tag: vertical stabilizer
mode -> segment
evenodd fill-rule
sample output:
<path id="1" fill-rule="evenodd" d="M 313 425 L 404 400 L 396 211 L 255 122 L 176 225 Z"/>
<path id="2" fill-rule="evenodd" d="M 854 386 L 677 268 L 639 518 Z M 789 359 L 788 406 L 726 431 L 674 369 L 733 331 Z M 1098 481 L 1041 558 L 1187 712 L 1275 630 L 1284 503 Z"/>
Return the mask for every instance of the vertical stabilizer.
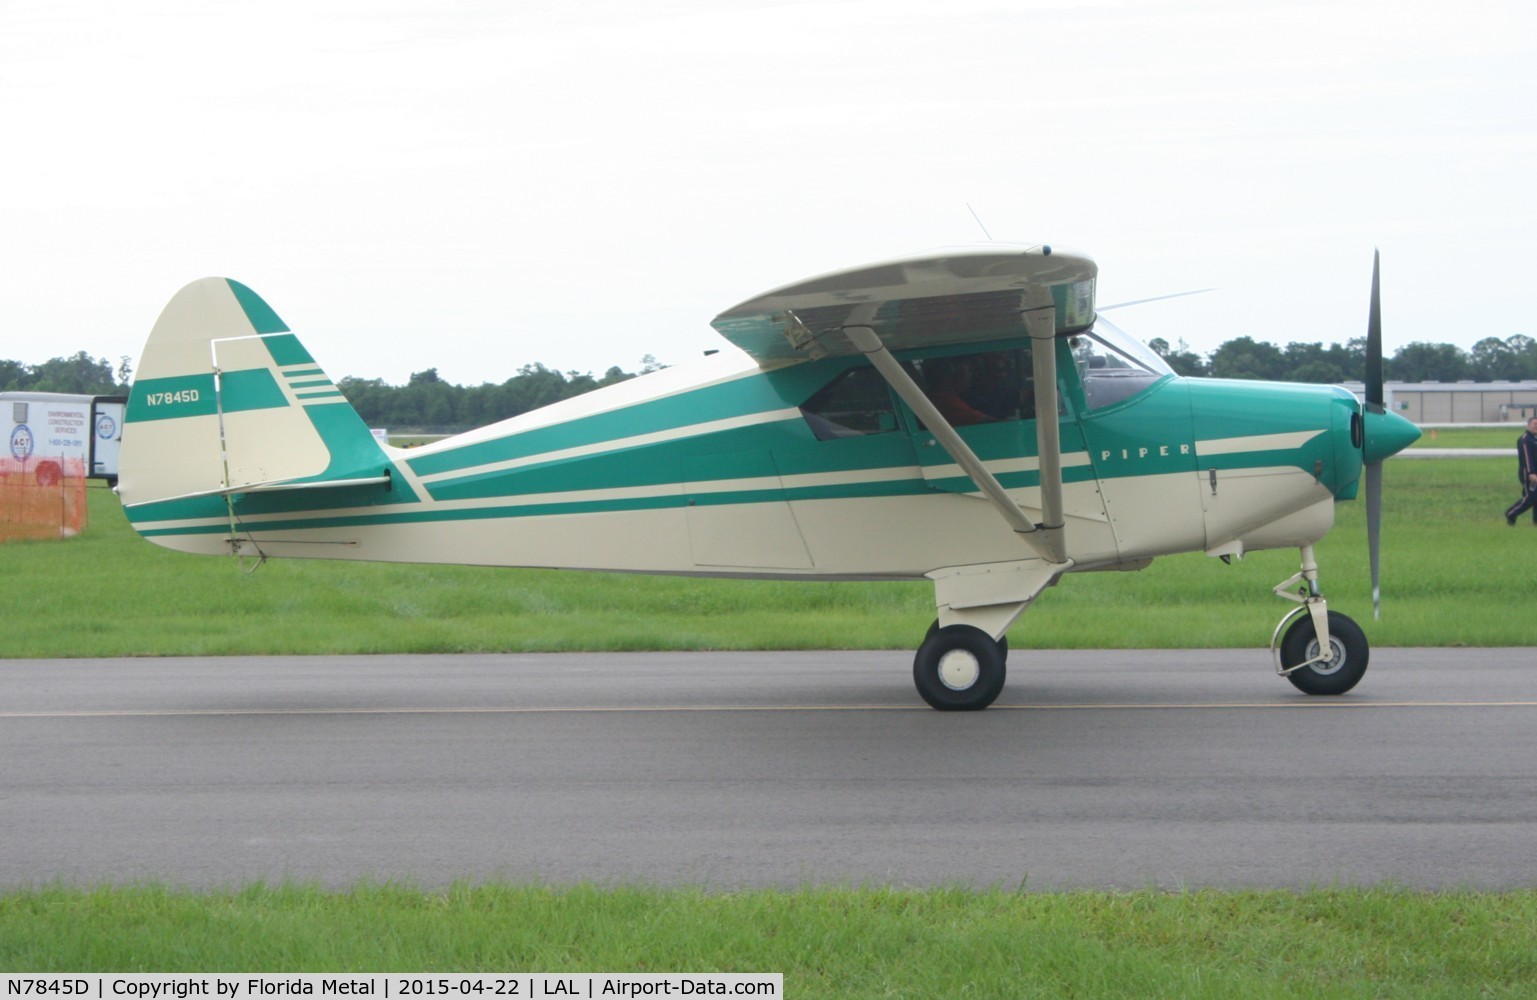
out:
<path id="1" fill-rule="evenodd" d="M 389 463 L 384 451 L 335 385 L 267 303 L 243 284 L 224 278 L 204 278 L 185 287 L 166 306 L 147 341 L 125 413 L 119 491 L 129 510 L 146 504 L 294 484 L 321 484 L 387 476 Z"/>

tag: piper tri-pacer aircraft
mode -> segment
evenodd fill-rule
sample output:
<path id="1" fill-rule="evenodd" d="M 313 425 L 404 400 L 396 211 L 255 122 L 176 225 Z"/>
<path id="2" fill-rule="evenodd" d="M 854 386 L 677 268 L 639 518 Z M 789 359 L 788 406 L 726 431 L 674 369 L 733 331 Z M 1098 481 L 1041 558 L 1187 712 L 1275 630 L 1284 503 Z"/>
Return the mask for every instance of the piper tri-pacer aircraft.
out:
<path id="1" fill-rule="evenodd" d="M 1005 684 L 1006 633 L 1043 590 L 1071 572 L 1141 569 L 1160 556 L 1194 550 L 1229 559 L 1259 548 L 1298 547 L 1301 570 L 1274 590 L 1296 604 L 1270 638 L 1276 669 L 1307 694 L 1343 694 L 1360 680 L 1369 650 L 1361 628 L 1324 602 L 1313 545 L 1331 528 L 1335 501 L 1354 498 L 1365 468 L 1375 594 L 1381 461 L 1417 439 L 1418 429 L 1382 407 L 1381 339 L 1375 266 L 1369 324 L 1366 404 L 1341 387 L 1179 378 L 1152 352 L 1096 315 L 1096 263 L 1079 252 L 995 243 L 892 260 L 786 285 L 722 312 L 712 323 L 734 348 L 409 451 L 380 444 L 317 363 L 260 296 L 223 277 L 197 280 L 171 299 L 152 331 L 126 411 L 119 490 L 131 523 L 152 542 L 190 553 L 540 567 L 731 577 L 934 581 L 937 618 L 915 654 L 918 693 L 935 709 L 985 709 Z"/>

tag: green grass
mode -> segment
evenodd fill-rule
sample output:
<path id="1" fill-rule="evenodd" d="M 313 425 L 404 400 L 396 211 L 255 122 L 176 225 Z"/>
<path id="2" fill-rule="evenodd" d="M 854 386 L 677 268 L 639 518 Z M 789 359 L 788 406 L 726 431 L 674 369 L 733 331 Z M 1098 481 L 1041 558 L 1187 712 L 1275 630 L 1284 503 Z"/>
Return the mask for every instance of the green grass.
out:
<path id="1" fill-rule="evenodd" d="M 435 442 L 450 436 L 445 434 L 397 435 L 392 434 L 389 438 L 389 445 L 400 448 L 412 448 Z"/>
<path id="2" fill-rule="evenodd" d="M 1411 446 L 1417 448 L 1453 448 L 1498 449 L 1508 451 L 1514 459 L 1516 441 L 1524 431 L 1524 424 L 1513 423 L 1503 428 L 1468 427 L 1464 428 L 1424 428 L 1422 436 Z"/>
<path id="3" fill-rule="evenodd" d="M 926 583 L 850 583 L 711 580 L 552 571 L 275 560 L 250 573 L 234 560 L 190 556 L 161 549 L 136 537 L 109 491 L 92 489 L 88 530 L 63 542 L 13 542 L 0 547 L 0 564 L 9 580 L 25 580 L 8 597 L 3 655 L 18 657 L 664 649 L 913 648 L 933 617 L 932 588 Z M 1362 502 L 1340 504 L 1336 527 L 1318 546 L 1324 588 L 1332 606 L 1365 622 L 1373 645 L 1537 645 L 1537 624 L 1525 611 L 1537 536 L 1528 522 L 1508 529 L 1499 513 L 1517 496 L 1511 464 L 1501 458 L 1389 462 L 1386 471 L 1383 620 L 1372 623 Z M 1295 550 L 1252 553 L 1230 567 L 1198 553 L 1160 559 L 1143 572 L 1074 574 L 1046 593 L 1009 636 L 1014 648 L 1263 647 L 1287 605 L 1269 590 L 1297 570 Z"/>
<path id="4" fill-rule="evenodd" d="M 0 896 L 0 969 L 68 972 L 667 971 L 782 972 L 787 997 L 1100 997 L 1530 997 L 1537 973 L 1530 929 L 1537 924 L 1537 891 L 1423 894 L 1393 889 L 1334 888 L 1310 891 L 1078 893 L 820 888 L 719 894 L 682 890 L 459 886 L 438 894 L 391 886 L 362 886 L 344 894 L 306 887 L 259 887 L 194 895 L 157 888 L 34 891 Z"/>

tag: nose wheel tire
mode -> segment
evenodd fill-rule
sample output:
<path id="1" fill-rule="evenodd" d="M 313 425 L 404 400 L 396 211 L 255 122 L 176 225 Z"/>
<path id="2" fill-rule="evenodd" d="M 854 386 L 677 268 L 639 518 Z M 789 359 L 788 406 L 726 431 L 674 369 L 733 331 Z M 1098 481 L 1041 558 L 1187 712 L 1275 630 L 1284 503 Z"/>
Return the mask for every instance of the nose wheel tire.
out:
<path id="1" fill-rule="evenodd" d="M 986 632 L 969 625 L 952 625 L 931 630 L 916 653 L 914 663 L 914 680 L 920 696 L 933 708 L 943 711 L 973 711 L 987 708 L 1001 692 L 1005 679 L 1005 650 Z"/>
<path id="2" fill-rule="evenodd" d="M 1334 611 L 1328 611 L 1328 659 L 1297 668 L 1286 675 L 1288 680 L 1302 692 L 1313 695 L 1337 695 L 1346 693 L 1360 681 L 1367 668 L 1369 656 L 1369 645 L 1361 628 L 1349 617 Z M 1290 668 L 1320 655 L 1321 646 L 1317 639 L 1311 615 L 1302 614 L 1287 629 L 1279 647 L 1282 668 Z"/>

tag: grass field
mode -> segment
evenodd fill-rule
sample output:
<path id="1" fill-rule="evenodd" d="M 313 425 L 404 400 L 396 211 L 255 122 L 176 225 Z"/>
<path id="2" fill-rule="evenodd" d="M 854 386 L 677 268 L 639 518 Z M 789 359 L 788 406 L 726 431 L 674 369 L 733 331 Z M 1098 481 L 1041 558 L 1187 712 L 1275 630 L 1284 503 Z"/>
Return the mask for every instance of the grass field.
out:
<path id="1" fill-rule="evenodd" d="M 1422 435 L 1411 447 L 1420 448 L 1454 448 L 1501 449 L 1509 452 L 1513 460 L 1515 453 L 1515 442 L 1524 431 L 1524 424 L 1511 424 L 1507 427 L 1497 428 L 1475 427 L 1425 428 Z"/>
<path id="2" fill-rule="evenodd" d="M 926 583 L 844 583 L 708 580 L 549 571 L 275 560 L 250 573 L 233 559 L 193 557 L 160 549 L 134 535 L 112 493 L 92 489 L 88 531 L 63 542 L 13 542 L 0 547 L 0 561 L 9 579 L 28 581 L 9 596 L 0 655 L 19 657 L 655 649 L 914 648 L 933 617 L 932 588 Z M 1383 620 L 1372 623 L 1362 503 L 1341 503 L 1334 530 L 1318 547 L 1325 592 L 1332 606 L 1363 621 L 1374 645 L 1537 645 L 1537 622 L 1523 608 L 1537 549 L 1537 532 L 1528 524 L 1507 528 L 1499 512 L 1516 497 L 1512 462 L 1494 458 L 1389 462 L 1386 472 Z M 1288 605 L 1269 591 L 1296 570 L 1295 550 L 1257 552 L 1230 566 L 1197 553 L 1161 559 L 1140 573 L 1074 574 L 1045 594 L 1009 636 L 1013 648 L 1263 647 Z"/>
<path id="3" fill-rule="evenodd" d="M 782 972 L 787 997 L 1379 997 L 1412 998 L 1530 997 L 1537 975 L 1530 930 L 1537 925 L 1537 892 L 1420 894 L 1394 889 L 1321 889 L 1313 892 L 1051 893 L 829 888 L 720 894 L 681 890 L 461 886 L 439 894 L 388 886 L 363 886 L 345 894 L 300 887 L 260 887 L 195 895 L 155 889 L 77 891 L 56 889 L 0 896 L 0 969 L 39 971 L 336 972 L 344 971 L 547 972 L 680 971 Z"/>

